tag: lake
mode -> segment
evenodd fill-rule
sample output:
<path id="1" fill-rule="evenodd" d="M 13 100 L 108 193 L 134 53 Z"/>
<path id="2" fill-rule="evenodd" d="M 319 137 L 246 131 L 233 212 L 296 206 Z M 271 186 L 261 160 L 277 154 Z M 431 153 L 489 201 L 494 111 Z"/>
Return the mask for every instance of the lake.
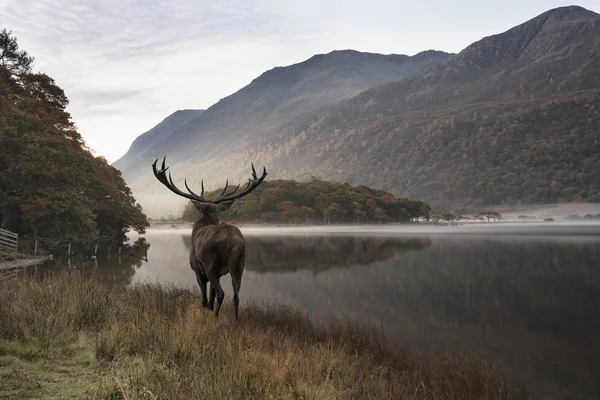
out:
<path id="1" fill-rule="evenodd" d="M 242 228 L 247 241 L 246 265 L 240 295 L 242 304 L 248 301 L 281 303 L 298 307 L 318 321 L 333 317 L 354 319 L 382 327 L 389 337 L 422 348 L 434 347 L 462 354 L 469 352 L 500 363 L 507 370 L 524 379 L 526 391 L 538 399 L 600 399 L 600 233 L 600 224 L 531 223 L 527 224 L 492 223 L 457 226 L 385 226 Z M 146 262 L 143 255 L 104 256 L 101 248 L 97 260 L 73 258 L 72 265 L 98 266 L 98 271 L 105 280 L 135 284 L 142 282 L 171 283 L 197 289 L 194 273 L 189 268 L 190 229 L 150 229 L 144 237 L 149 244 Z M 228 302 L 232 295 L 230 277 L 225 275 L 221 280 Z"/>

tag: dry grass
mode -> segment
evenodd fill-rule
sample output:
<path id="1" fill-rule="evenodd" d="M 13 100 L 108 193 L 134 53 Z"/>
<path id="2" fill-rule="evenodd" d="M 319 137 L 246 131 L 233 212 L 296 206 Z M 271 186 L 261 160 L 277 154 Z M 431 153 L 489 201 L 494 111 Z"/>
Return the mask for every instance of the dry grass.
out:
<path id="1" fill-rule="evenodd" d="M 28 256 L 22 253 L 17 252 L 8 250 L 0 250 L 0 261 L 11 261 L 21 259 L 25 259 L 32 256 Z"/>
<path id="2" fill-rule="evenodd" d="M 506 399 L 521 396 L 512 392 L 498 369 L 472 357 L 458 358 L 442 354 L 418 353 L 406 348 L 392 348 L 377 330 L 353 323 L 332 323 L 326 326 L 316 326 L 305 315 L 285 307 L 262 307 L 252 305 L 241 308 L 240 321 L 233 320 L 231 307 L 227 306 L 217 321 L 209 311 L 201 310 L 198 294 L 177 288 L 148 285 L 132 287 L 108 286 L 72 271 L 61 271 L 41 280 L 30 277 L 23 277 L 0 291 L 0 396 L 49 398 L 156 399 Z M 50 387 L 44 383 L 44 362 L 52 362 L 51 372 L 64 368 L 64 391 L 57 394 L 57 385 Z M 29 368 L 35 382 L 28 386 L 24 380 Z M 52 383 L 61 380 L 53 375 Z"/>

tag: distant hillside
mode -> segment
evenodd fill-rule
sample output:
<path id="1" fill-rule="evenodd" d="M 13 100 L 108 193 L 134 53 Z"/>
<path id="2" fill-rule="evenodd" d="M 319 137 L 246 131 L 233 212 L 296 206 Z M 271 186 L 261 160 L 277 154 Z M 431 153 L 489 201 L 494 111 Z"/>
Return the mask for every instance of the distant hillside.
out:
<path id="1" fill-rule="evenodd" d="M 137 159 L 147 151 L 157 146 L 163 141 L 167 139 L 180 127 L 194 118 L 202 114 L 204 110 L 189 110 L 179 110 L 170 115 L 157 125 L 148 131 L 139 136 L 135 139 L 127 153 L 120 159 L 113 163 L 113 166 L 121 170 L 126 170 L 136 163 L 142 161 Z"/>
<path id="2" fill-rule="evenodd" d="M 219 218 L 223 221 L 258 223 L 298 223 L 321 224 L 350 223 L 392 223 L 416 221 L 420 218 L 429 220 L 431 207 L 421 201 L 395 197 L 391 193 L 363 186 L 352 186 L 346 183 L 324 181 L 314 178 L 307 182 L 298 182 L 291 180 L 278 180 L 266 181 L 249 195 L 235 201 L 229 210 Z M 198 213 L 192 202 L 188 201 L 181 219 L 194 222 L 198 217 Z M 222 188 L 206 195 L 208 199 L 217 198 Z"/>
<path id="3" fill-rule="evenodd" d="M 600 15 L 578 7 L 567 7 L 549 11 L 504 33 L 485 38 L 471 45 L 445 63 L 397 82 L 376 87 L 338 104 L 298 118 L 260 136 L 263 144 L 254 142 L 220 155 L 228 162 L 219 164 L 219 168 L 242 174 L 249 159 L 270 169 L 270 178 L 307 179 L 311 176 L 383 188 L 398 196 L 418 198 L 438 208 L 506 204 L 582 201 L 600 201 L 600 137 L 598 131 L 600 124 Z"/>
<path id="4" fill-rule="evenodd" d="M 413 56 L 364 53 L 350 50 L 344 50 L 314 56 L 303 62 L 286 67 L 278 67 L 264 73 L 239 91 L 221 100 L 201 114 L 192 118 L 171 131 L 167 140 L 153 141 L 154 137 L 161 135 L 154 132 L 159 126 L 139 137 L 136 141 L 143 141 L 143 146 L 134 145 L 124 157 L 115 163 L 136 193 L 161 195 L 164 191 L 155 182 L 149 165 L 156 158 L 169 155 L 175 171 L 185 172 L 191 166 L 196 174 L 203 161 L 217 157 L 237 142 L 244 146 L 247 140 L 258 143 L 264 143 L 261 138 L 264 133 L 280 124 L 293 118 L 351 97 L 367 89 L 423 71 L 448 59 L 450 54 L 436 51 L 426 51 Z M 155 196 L 147 201 L 141 196 L 144 207 L 158 207 L 171 197 L 158 201 Z M 218 176 L 224 180 L 223 170 L 215 165 Z M 207 181 L 208 188 L 214 187 L 221 182 Z"/>

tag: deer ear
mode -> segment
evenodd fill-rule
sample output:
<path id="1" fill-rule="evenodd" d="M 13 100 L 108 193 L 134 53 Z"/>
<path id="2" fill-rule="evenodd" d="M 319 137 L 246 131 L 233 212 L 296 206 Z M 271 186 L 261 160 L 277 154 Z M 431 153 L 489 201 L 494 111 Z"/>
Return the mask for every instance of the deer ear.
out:
<path id="1" fill-rule="evenodd" d="M 225 201 L 227 202 L 220 203 L 218 204 L 218 208 L 220 212 L 225 211 L 229 209 L 233 203 L 233 201 Z"/>

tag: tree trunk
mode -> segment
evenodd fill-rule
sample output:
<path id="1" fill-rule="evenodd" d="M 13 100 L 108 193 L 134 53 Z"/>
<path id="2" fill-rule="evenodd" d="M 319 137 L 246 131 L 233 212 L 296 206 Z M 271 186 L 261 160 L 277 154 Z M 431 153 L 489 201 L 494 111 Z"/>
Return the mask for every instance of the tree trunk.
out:
<path id="1" fill-rule="evenodd" d="M 20 212 L 18 206 L 14 205 L 9 205 L 0 210 L 0 219 L 1 221 L 0 228 L 13 232 L 18 233 L 18 229 L 20 224 Z"/>

